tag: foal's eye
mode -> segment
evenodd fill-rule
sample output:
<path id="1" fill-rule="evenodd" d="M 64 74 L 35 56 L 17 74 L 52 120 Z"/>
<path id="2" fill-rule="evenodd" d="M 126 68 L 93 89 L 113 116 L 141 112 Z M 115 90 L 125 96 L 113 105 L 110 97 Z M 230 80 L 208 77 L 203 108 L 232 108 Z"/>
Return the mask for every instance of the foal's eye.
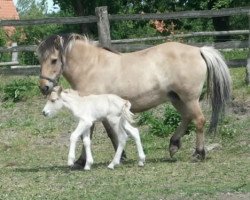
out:
<path id="1" fill-rule="evenodd" d="M 51 64 L 56 64 L 57 60 L 58 59 L 52 59 L 51 62 Z"/>

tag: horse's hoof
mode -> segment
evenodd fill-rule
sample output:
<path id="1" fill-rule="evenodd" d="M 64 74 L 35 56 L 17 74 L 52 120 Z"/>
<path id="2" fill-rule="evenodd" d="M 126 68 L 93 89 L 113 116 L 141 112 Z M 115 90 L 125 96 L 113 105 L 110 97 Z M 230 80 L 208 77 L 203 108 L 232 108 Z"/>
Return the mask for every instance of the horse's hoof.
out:
<path id="1" fill-rule="evenodd" d="M 193 155 L 192 156 L 192 160 L 193 162 L 197 162 L 205 160 L 206 154 L 206 153 L 204 149 L 200 150 L 196 149 Z"/>
<path id="2" fill-rule="evenodd" d="M 179 148 L 181 147 L 181 143 L 179 139 L 176 140 L 172 138 L 171 137 L 170 142 L 169 149 L 170 157 L 173 158 L 174 154 L 178 152 Z"/>
<path id="3" fill-rule="evenodd" d="M 176 153 L 177 153 L 179 148 L 177 146 L 171 145 L 169 149 L 170 156 L 172 159 L 175 154 Z"/>
<path id="4" fill-rule="evenodd" d="M 86 160 L 79 159 L 74 163 L 75 164 L 71 166 L 71 169 L 76 170 L 78 170 L 83 169 L 86 163 Z"/>
<path id="5" fill-rule="evenodd" d="M 124 152 L 123 150 L 122 155 L 120 159 L 120 161 L 122 164 L 125 160 L 126 162 L 127 157 L 125 151 Z"/>

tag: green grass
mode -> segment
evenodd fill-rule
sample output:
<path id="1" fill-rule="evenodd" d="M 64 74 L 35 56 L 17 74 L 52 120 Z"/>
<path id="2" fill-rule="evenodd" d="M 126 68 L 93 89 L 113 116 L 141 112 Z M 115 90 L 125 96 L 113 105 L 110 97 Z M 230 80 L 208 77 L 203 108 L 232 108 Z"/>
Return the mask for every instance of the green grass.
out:
<path id="1" fill-rule="evenodd" d="M 40 114 L 46 100 L 39 92 L 38 88 L 34 88 L 34 93 L 21 101 L 14 103 L 10 100 L 0 102 L 0 199 L 121 199 L 226 199 L 228 193 L 237 199 L 241 197 L 249 200 L 250 188 L 250 140 L 249 136 L 250 124 L 250 98 L 249 87 L 244 85 L 244 68 L 231 69 L 234 84 L 233 88 L 234 104 L 227 113 L 225 122 L 221 124 L 219 132 L 216 136 L 206 135 L 206 144 L 219 143 L 223 147 L 208 153 L 207 158 L 204 162 L 192 162 L 191 157 L 195 143 L 195 136 L 193 132 L 183 137 L 181 150 L 175 156 L 176 160 L 171 160 L 167 151 L 170 136 L 162 137 L 151 134 L 148 124 L 140 125 L 140 129 L 143 146 L 147 157 L 145 168 L 138 167 L 136 149 L 133 141 L 129 141 L 126 148 L 128 159 L 114 170 L 108 170 L 107 166 L 113 157 L 114 153 L 111 143 L 101 125 L 97 124 L 94 135 L 92 148 L 95 162 L 91 171 L 73 171 L 66 167 L 70 132 L 76 127 L 77 121 L 68 111 L 63 111 L 56 117 L 52 119 L 46 118 Z M 0 77 L 0 97 L 4 97 L 3 88 L 18 78 L 14 77 Z M 163 112 L 164 106 L 160 106 L 151 111 L 156 115 Z M 82 146 L 78 144 L 78 155 Z M 36 83 L 37 79 L 33 76 L 32 80 Z M 143 117 L 147 119 L 148 115 Z"/>

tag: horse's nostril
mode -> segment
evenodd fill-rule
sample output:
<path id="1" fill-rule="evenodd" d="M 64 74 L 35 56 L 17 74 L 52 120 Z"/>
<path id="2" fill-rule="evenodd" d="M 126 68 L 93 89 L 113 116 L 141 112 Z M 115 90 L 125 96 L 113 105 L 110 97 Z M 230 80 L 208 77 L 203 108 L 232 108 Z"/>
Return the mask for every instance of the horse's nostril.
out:
<path id="1" fill-rule="evenodd" d="M 49 86 L 45 86 L 44 89 L 46 91 L 50 90 L 49 89 Z"/>
<path id="2" fill-rule="evenodd" d="M 43 86 L 45 87 L 40 87 L 41 92 L 46 95 L 48 94 L 49 90 L 49 86 Z"/>

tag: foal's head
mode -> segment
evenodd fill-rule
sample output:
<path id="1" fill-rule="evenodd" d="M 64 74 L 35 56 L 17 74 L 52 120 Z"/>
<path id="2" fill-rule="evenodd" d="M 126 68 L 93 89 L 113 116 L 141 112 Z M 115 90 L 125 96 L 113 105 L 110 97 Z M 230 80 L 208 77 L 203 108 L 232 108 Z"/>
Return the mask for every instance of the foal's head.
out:
<path id="1" fill-rule="evenodd" d="M 51 94 L 48 97 L 47 103 L 46 103 L 45 107 L 44 107 L 42 112 L 44 116 L 50 116 L 48 117 L 55 115 L 63 106 L 63 101 L 61 97 L 62 88 L 59 86 L 55 86 L 52 90 Z"/>

